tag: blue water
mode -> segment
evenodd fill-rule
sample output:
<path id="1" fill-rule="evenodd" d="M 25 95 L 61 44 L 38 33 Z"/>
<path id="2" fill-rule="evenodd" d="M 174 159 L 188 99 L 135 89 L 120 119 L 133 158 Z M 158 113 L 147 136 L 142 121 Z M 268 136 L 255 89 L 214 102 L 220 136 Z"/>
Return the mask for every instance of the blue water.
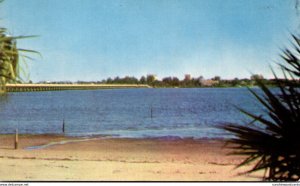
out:
<path id="1" fill-rule="evenodd" d="M 253 113 L 262 113 L 262 107 L 249 92 L 246 88 L 204 88 L 198 89 L 194 89 L 128 89 L 69 91 L 9 93 L 7 96 L 0 98 L 0 133 L 13 133 L 17 127 L 19 132 L 28 134 L 61 133 L 63 120 L 65 121 L 65 126 L 66 134 L 72 136 L 103 135 L 109 135 L 117 137 L 162 137 L 169 136 L 202 138 L 223 138 L 229 136 L 225 132 L 215 127 L 215 125 L 231 122 L 236 123 L 246 123 L 250 120 L 235 108 L 234 105 L 245 109 Z"/>

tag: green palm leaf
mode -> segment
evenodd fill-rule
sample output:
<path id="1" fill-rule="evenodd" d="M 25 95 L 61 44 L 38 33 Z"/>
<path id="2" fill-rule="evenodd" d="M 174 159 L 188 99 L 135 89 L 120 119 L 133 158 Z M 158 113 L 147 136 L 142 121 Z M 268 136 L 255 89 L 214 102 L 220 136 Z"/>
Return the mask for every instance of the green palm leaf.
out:
<path id="1" fill-rule="evenodd" d="M 12 82 L 17 81 L 21 79 L 19 66 L 19 57 L 22 57 L 22 59 L 32 59 L 32 58 L 26 55 L 21 54 L 23 53 L 27 53 L 40 54 L 39 52 L 33 50 L 23 49 L 18 49 L 16 45 L 16 41 L 19 39 L 23 39 L 35 37 L 37 36 L 10 36 L 6 35 L 6 29 L 2 28 L 0 28 L 0 92 L 4 92 L 5 90 L 5 84 L 8 82 Z"/>
<path id="2" fill-rule="evenodd" d="M 250 123 L 246 124 L 227 124 L 220 127 L 234 135 L 234 137 L 228 140 L 228 143 L 233 145 L 229 147 L 234 150 L 229 154 L 246 156 L 245 160 L 236 167 L 243 166 L 250 163 L 255 163 L 253 167 L 245 173 L 251 173 L 260 170 L 265 170 L 264 180 L 274 180 L 280 181 L 282 180 L 295 181 L 300 179 L 300 142 L 299 138 L 300 130 L 300 91 L 299 87 L 300 67 L 300 61 L 299 57 L 300 51 L 300 38 L 292 35 L 294 42 L 293 44 L 295 53 L 288 49 L 284 50 L 281 56 L 285 64 L 280 64 L 283 71 L 284 79 L 279 79 L 274 72 L 276 90 L 268 88 L 261 79 L 256 79 L 256 82 L 263 94 L 262 96 L 251 89 L 248 89 L 265 109 L 267 117 L 259 116 L 242 109 L 240 111 L 254 120 Z"/>

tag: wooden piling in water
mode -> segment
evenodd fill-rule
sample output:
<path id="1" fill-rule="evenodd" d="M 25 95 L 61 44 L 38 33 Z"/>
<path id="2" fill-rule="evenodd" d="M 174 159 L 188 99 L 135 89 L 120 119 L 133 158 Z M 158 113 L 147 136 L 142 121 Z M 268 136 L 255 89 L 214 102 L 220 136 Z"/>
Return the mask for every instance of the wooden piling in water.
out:
<path id="1" fill-rule="evenodd" d="M 18 129 L 16 129 L 15 136 L 15 149 L 18 149 Z"/>
<path id="2" fill-rule="evenodd" d="M 65 120 L 63 120 L 62 129 L 63 135 L 65 132 Z"/>
<path id="3" fill-rule="evenodd" d="M 153 118 L 153 107 L 151 105 L 151 118 Z"/>

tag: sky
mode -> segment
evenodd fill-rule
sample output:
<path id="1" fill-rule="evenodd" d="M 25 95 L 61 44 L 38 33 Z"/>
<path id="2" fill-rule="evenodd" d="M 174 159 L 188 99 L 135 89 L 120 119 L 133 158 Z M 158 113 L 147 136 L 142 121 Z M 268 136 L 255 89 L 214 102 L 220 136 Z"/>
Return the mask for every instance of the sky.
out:
<path id="1" fill-rule="evenodd" d="M 98 81 L 111 77 L 123 77 L 128 75 L 138 77 L 149 74 L 155 74 L 160 78 L 170 76 L 176 76 L 183 80 L 184 74 L 190 74 L 194 77 L 203 76 L 208 79 L 217 75 L 224 79 L 237 78 L 248 78 L 253 74 L 261 74 L 265 77 L 272 77 L 270 66 L 279 61 L 280 50 L 289 46 L 291 39 L 291 33 L 300 34 L 300 9 L 298 0 L 63 0 L 6 0 L 0 6 L 0 26 L 8 29 L 10 35 L 38 35 L 38 37 L 18 41 L 18 48 L 32 49 L 40 52 L 42 56 L 32 55 L 33 61 L 27 61 L 23 67 L 27 72 L 28 77 L 23 78 L 36 82 L 41 81 Z"/>

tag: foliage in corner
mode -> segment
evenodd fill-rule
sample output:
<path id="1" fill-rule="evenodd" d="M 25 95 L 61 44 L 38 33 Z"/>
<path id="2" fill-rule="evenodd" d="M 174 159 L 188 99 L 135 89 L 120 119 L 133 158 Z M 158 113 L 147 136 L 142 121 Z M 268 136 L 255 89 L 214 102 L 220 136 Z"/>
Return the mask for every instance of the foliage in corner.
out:
<path id="1" fill-rule="evenodd" d="M 5 91 L 5 87 L 6 83 L 13 82 L 18 82 L 22 81 L 20 74 L 21 69 L 19 67 L 19 57 L 23 57 L 23 62 L 25 58 L 32 59 L 31 57 L 24 55 L 20 55 L 21 52 L 39 54 L 39 52 L 32 50 L 23 49 L 17 48 L 17 44 L 16 43 L 18 39 L 28 38 L 32 37 L 36 37 L 34 36 L 11 36 L 7 34 L 7 29 L 5 28 L 0 27 L 0 93 L 6 92 Z M 0 0 L 0 5 L 1 3 L 5 0 Z"/>
<path id="2" fill-rule="evenodd" d="M 4 92 L 6 83 L 11 82 L 17 82 L 21 80 L 20 74 L 19 61 L 19 57 L 27 58 L 32 59 L 28 56 L 24 55 L 20 55 L 20 52 L 23 52 L 38 53 L 38 52 L 31 50 L 21 49 L 17 48 L 17 47 L 16 43 L 17 39 L 21 39 L 26 38 L 33 37 L 35 36 L 10 36 L 6 34 L 6 29 L 4 28 L 0 28 L 0 92 Z"/>
<path id="3" fill-rule="evenodd" d="M 299 84 L 300 72 L 300 37 L 293 35 L 293 48 L 283 50 L 281 56 L 284 63 L 280 64 L 284 77 L 280 79 L 273 71 L 275 79 L 275 88 L 270 89 L 259 79 L 255 79 L 263 94 L 258 93 L 251 89 L 250 91 L 257 99 L 266 110 L 266 116 L 258 115 L 250 113 L 242 109 L 239 110 L 254 120 L 247 125 L 237 124 L 227 124 L 220 127 L 231 133 L 234 137 L 228 140 L 230 147 L 234 149 L 232 153 L 233 154 L 246 156 L 245 160 L 237 166 L 239 167 L 250 163 L 254 163 L 254 167 L 246 173 L 251 173 L 260 170 L 264 170 L 263 180 L 276 181 L 298 181 L 300 177 L 300 92 Z"/>
<path id="4" fill-rule="evenodd" d="M 12 38 L 8 36 L 5 34 L 6 30 L 7 29 L 1 28 L 0 29 L 0 80 L 1 88 L 2 86 L 3 88 L 7 81 L 16 79 L 17 68 L 18 64 L 18 52 L 16 48 L 16 41 Z"/>

